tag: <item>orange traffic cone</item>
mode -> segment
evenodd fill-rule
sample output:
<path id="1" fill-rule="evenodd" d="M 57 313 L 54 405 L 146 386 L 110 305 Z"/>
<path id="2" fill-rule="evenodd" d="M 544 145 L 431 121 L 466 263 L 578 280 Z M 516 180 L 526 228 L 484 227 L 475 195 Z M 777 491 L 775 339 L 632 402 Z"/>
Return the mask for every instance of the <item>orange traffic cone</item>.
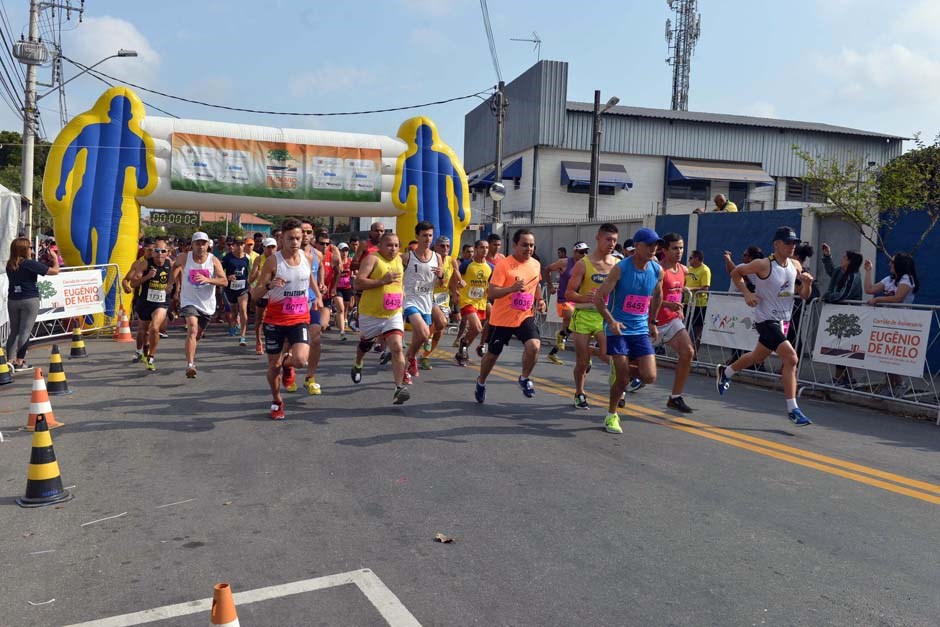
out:
<path id="1" fill-rule="evenodd" d="M 214 592 L 211 613 L 210 625 L 230 627 L 239 627 L 239 622 L 237 616 L 230 585 L 226 583 L 219 583 L 214 586 Z"/>
<path id="2" fill-rule="evenodd" d="M 31 431 L 36 428 L 37 418 L 41 415 L 45 415 L 45 421 L 49 429 L 53 429 L 64 425 L 56 421 L 52 409 L 41 368 L 35 368 L 34 379 L 32 389 L 28 419 L 27 430 Z"/>
<path id="3" fill-rule="evenodd" d="M 73 393 L 67 382 L 61 355 L 59 348 L 57 344 L 52 344 L 51 355 L 48 375 L 47 390 L 49 395 L 65 395 Z"/>
<path id="4" fill-rule="evenodd" d="M 0 385 L 8 384 L 13 382 L 12 371 L 12 366 L 7 362 L 4 349 L 0 346 Z"/>
<path id="5" fill-rule="evenodd" d="M 136 340 L 132 334 L 129 324 L 129 321 L 123 308 L 123 306 L 120 311 L 120 315 L 118 324 L 117 333 L 115 337 L 115 341 L 123 343 L 136 342 Z"/>
<path id="6" fill-rule="evenodd" d="M 65 502 L 73 498 L 70 492 L 63 488 L 61 477 L 53 446 L 51 435 L 44 416 L 40 414 L 37 419 L 35 432 L 33 438 L 26 491 L 24 497 L 15 499 L 18 505 L 31 508 Z"/>

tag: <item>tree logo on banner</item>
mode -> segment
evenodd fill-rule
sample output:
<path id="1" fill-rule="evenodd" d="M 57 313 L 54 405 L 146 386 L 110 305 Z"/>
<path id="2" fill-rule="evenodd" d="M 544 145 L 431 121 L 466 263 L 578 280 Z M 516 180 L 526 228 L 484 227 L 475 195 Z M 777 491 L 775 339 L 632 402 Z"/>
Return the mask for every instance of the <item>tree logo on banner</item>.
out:
<path id="1" fill-rule="evenodd" d="M 852 344 L 848 349 L 840 347 L 843 339 L 850 339 L 861 335 L 863 331 L 860 322 L 859 316 L 855 314 L 840 313 L 829 316 L 826 320 L 827 326 L 825 331 L 828 336 L 836 339 L 836 346 L 830 347 L 823 346 L 820 353 L 835 356 L 843 356 L 853 359 L 864 359 L 864 354 L 858 344 Z"/>
<path id="2" fill-rule="evenodd" d="M 40 294 L 41 298 L 45 299 L 49 299 L 56 295 L 57 291 L 50 281 L 39 281 L 37 284 L 37 288 Z"/>

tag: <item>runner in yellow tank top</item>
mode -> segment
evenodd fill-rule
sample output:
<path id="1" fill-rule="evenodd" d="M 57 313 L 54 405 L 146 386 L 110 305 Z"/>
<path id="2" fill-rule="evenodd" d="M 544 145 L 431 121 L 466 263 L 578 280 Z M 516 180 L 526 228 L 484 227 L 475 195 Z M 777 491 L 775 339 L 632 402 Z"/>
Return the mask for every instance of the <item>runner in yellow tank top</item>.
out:
<path id="1" fill-rule="evenodd" d="M 602 284 L 617 260 L 612 254 L 618 239 L 618 228 L 612 224 L 601 224 L 595 237 L 597 244 L 595 250 L 574 266 L 565 295 L 566 300 L 575 307 L 569 326 L 576 350 L 576 363 L 573 374 L 576 391 L 574 401 L 574 406 L 581 409 L 589 409 L 584 390 L 586 375 L 590 367 L 592 355 L 609 364 L 610 360 L 606 353 L 606 336 L 604 332 L 604 319 L 593 305 L 593 295 Z M 595 337 L 598 343 L 598 348 L 591 348 L 591 342 Z"/>
<path id="2" fill-rule="evenodd" d="M 393 373 L 396 387 L 393 399 L 394 404 L 402 404 L 410 398 L 410 393 L 404 383 L 405 361 L 402 344 L 404 329 L 402 306 L 404 294 L 402 283 L 403 267 L 399 251 L 400 243 L 397 235 L 386 232 L 380 239 L 377 252 L 364 258 L 355 281 L 355 289 L 363 291 L 359 303 L 359 323 L 360 339 L 357 349 L 356 360 L 351 371 L 351 377 L 354 383 L 360 383 L 362 379 L 363 358 L 371 349 L 377 337 L 383 338 L 390 353 Z"/>
<path id="3" fill-rule="evenodd" d="M 465 334 L 460 340 L 458 351 L 455 356 L 456 365 L 463 366 L 469 361 L 468 347 L 482 331 L 487 314 L 487 292 L 490 279 L 493 271 L 486 258 L 489 247 L 487 240 L 478 240 L 475 244 L 473 257 L 463 270 L 462 277 L 464 284 L 459 293 L 462 318 L 466 321 L 466 329 Z"/>

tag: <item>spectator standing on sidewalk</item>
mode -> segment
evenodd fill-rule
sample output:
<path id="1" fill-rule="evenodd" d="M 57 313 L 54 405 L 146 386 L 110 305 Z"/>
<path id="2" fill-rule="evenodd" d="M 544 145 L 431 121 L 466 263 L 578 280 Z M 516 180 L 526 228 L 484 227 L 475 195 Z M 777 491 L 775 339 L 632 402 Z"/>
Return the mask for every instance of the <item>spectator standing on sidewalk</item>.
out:
<path id="1" fill-rule="evenodd" d="M 822 296 L 822 300 L 827 303 L 840 303 L 846 301 L 857 301 L 863 298 L 863 282 L 859 271 L 863 261 L 861 254 L 853 250 L 848 250 L 843 253 L 839 268 L 834 267 L 831 257 L 831 248 L 828 243 L 823 243 L 821 247 L 823 267 L 830 279 L 826 292 Z M 855 383 L 851 368 L 840 365 L 836 367 L 834 384 L 849 387 Z"/>
<path id="2" fill-rule="evenodd" d="M 895 254 L 890 263 L 890 274 L 877 283 L 872 284 L 872 275 L 873 265 L 871 260 L 865 259 L 864 264 L 865 275 L 864 282 L 864 293 L 875 296 L 867 302 L 873 306 L 884 303 L 895 303 L 912 304 L 919 289 L 919 283 L 913 258 L 909 253 L 900 252 Z M 875 393 L 886 395 L 902 396 L 906 390 L 906 386 L 899 375 L 888 373 L 886 377 L 886 381 Z"/>

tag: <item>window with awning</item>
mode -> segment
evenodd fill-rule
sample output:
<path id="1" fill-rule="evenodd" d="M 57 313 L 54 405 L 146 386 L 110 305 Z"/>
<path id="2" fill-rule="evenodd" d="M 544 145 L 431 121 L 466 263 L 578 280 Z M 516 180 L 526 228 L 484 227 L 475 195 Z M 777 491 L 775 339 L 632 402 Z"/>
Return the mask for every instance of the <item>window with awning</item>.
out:
<path id="1" fill-rule="evenodd" d="M 675 159 L 669 159 L 668 178 L 669 183 L 684 183 L 692 181 L 722 181 L 751 183 L 758 185 L 774 185 L 775 181 L 759 164 L 715 162 Z"/>
<path id="2" fill-rule="evenodd" d="M 473 189 L 486 189 L 495 181 L 495 168 L 490 168 L 483 173 L 472 176 L 468 181 L 468 185 Z M 514 160 L 503 165 L 502 176 L 502 180 L 519 180 L 522 176 L 522 157 L 519 157 Z"/>
<path id="3" fill-rule="evenodd" d="M 590 187 L 591 179 L 591 164 L 587 162 L 561 161 L 561 185 L 568 187 L 570 191 L 577 191 L 577 188 Z M 598 184 L 599 188 L 612 190 L 619 189 L 628 189 L 633 187 L 633 182 L 623 165 L 619 164 L 599 163 Z"/>

